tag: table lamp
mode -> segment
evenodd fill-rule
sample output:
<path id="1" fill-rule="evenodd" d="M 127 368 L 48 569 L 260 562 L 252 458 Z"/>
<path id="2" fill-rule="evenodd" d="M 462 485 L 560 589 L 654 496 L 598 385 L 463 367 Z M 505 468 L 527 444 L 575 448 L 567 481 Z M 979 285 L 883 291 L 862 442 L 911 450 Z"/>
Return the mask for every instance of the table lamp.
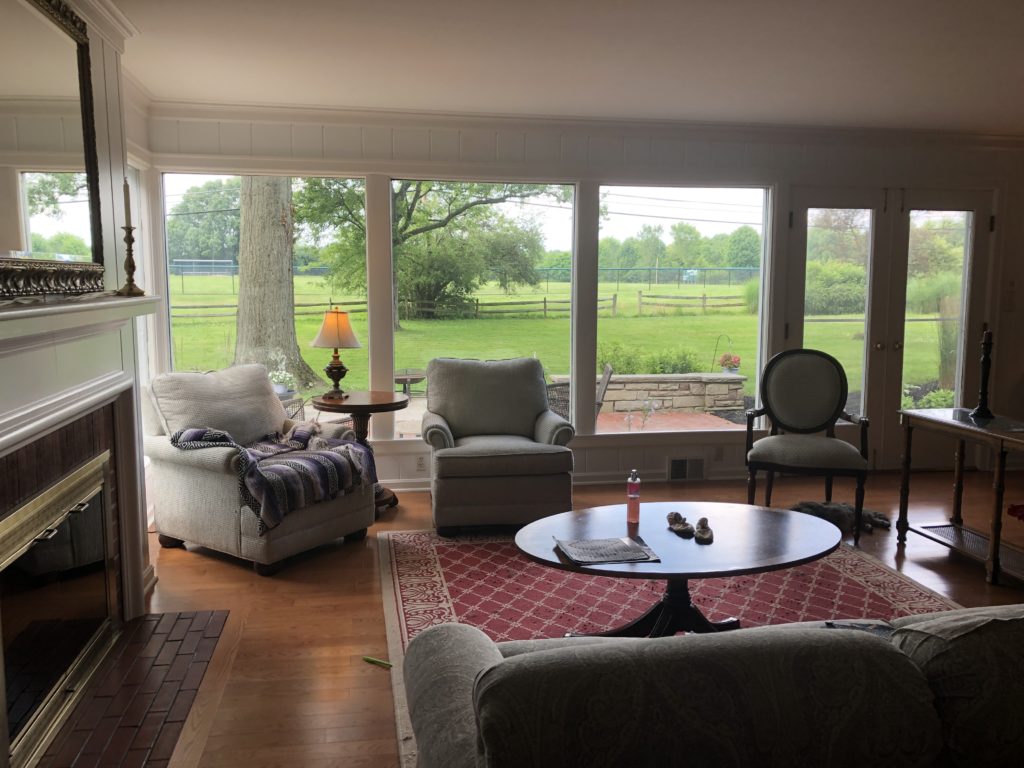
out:
<path id="1" fill-rule="evenodd" d="M 323 370 L 333 383 L 333 388 L 321 396 L 322 398 L 340 400 L 348 396 L 339 388 L 339 382 L 346 374 L 348 370 L 339 358 L 338 348 L 360 348 L 361 346 L 352 329 L 348 313 L 333 307 L 325 313 L 321 329 L 312 343 L 314 347 L 333 349 L 333 355 L 331 360 Z"/>

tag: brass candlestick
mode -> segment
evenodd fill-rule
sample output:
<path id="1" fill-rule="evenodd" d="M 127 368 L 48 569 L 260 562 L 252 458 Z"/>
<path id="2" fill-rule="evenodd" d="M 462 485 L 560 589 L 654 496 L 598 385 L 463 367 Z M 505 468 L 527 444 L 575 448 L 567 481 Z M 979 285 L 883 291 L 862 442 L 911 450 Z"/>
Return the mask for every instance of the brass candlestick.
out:
<path id="1" fill-rule="evenodd" d="M 133 234 L 135 227 L 131 226 L 125 226 L 121 228 L 125 231 L 124 241 L 126 245 L 126 255 L 124 263 L 124 268 L 126 276 L 125 284 L 115 292 L 116 295 L 129 297 L 134 296 L 144 296 L 145 294 L 143 289 L 135 283 L 134 276 L 136 270 L 136 266 L 133 255 L 133 250 L 134 238 Z"/>
<path id="2" fill-rule="evenodd" d="M 994 415 L 988 406 L 988 395 L 991 360 L 991 354 L 993 342 L 991 329 L 983 331 L 981 366 L 981 376 L 978 406 L 970 412 L 970 416 L 975 419 L 992 419 Z"/>

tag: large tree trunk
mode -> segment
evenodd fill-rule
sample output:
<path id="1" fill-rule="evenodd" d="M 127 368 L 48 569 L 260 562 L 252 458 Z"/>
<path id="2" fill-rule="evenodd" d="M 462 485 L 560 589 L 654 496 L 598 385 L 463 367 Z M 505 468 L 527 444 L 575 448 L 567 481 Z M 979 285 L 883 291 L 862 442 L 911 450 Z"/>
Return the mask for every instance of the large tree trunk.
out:
<path id="1" fill-rule="evenodd" d="M 322 382 L 300 355 L 295 330 L 293 268 L 293 226 L 290 179 L 279 177 L 243 176 L 241 183 L 240 197 L 239 278 L 235 363 L 262 363 L 272 370 L 283 367 L 291 374 L 299 388 L 307 388 Z"/>

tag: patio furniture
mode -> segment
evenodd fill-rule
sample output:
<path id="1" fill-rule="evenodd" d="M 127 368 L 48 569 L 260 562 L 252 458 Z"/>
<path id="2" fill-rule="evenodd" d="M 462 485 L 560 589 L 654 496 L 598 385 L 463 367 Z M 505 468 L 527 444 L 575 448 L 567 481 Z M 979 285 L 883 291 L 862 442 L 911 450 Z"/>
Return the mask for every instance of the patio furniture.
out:
<path id="1" fill-rule="evenodd" d="M 210 373 L 174 373 L 158 376 L 141 394 L 145 453 L 151 460 L 149 495 L 155 502 L 155 525 L 162 547 L 182 546 L 185 541 L 251 561 L 259 575 L 272 575 L 285 558 L 341 538 L 360 540 L 374 520 L 374 488 L 358 486 L 350 493 L 291 512 L 276 527 L 261 533 L 256 513 L 241 503 L 235 449 L 227 446 L 188 451 L 172 446 L 169 436 L 186 427 L 205 427 L 226 431 L 239 445 L 248 445 L 271 433 L 288 431 L 293 426 L 262 365 L 242 365 Z M 350 428 L 323 424 L 323 436 L 354 438 Z"/>
<path id="2" fill-rule="evenodd" d="M 847 476 L 856 478 L 854 542 L 858 543 L 861 528 L 865 481 L 868 469 L 868 419 L 845 413 L 848 388 L 845 370 L 836 359 L 822 351 L 810 349 L 793 349 L 776 354 L 766 365 L 761 378 L 760 391 L 763 407 L 747 411 L 746 461 L 748 468 L 748 504 L 753 504 L 756 491 L 756 472 L 766 470 L 765 506 L 770 506 L 775 472 L 825 476 L 825 502 L 831 502 L 834 476 Z M 860 450 L 835 436 L 835 423 L 840 419 L 860 425 Z M 766 414 L 771 424 L 769 436 L 753 441 L 754 419 Z"/>
<path id="3" fill-rule="evenodd" d="M 535 358 L 487 361 L 441 358 L 431 360 L 427 367 L 427 408 L 422 421 L 422 437 L 432 447 L 432 510 L 434 524 L 441 535 L 453 535 L 463 526 L 518 525 L 571 509 L 573 456 L 566 444 L 575 435 L 572 425 L 548 408 L 542 366 Z"/>
<path id="4" fill-rule="evenodd" d="M 567 420 L 571 421 L 570 412 L 570 382 L 557 382 L 547 385 L 548 402 L 550 409 Z M 606 363 L 603 370 L 602 376 L 597 385 L 595 403 L 595 415 L 599 415 L 603 404 L 603 399 L 611 378 L 613 370 L 611 365 Z"/>

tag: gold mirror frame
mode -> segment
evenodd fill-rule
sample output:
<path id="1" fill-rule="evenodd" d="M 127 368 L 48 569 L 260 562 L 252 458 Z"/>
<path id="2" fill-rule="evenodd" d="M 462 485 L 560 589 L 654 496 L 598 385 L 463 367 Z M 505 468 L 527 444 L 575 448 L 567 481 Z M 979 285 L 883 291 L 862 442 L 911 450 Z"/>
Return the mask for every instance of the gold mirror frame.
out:
<path id="1" fill-rule="evenodd" d="M 86 23 L 62 0 L 27 0 L 64 31 L 76 43 L 80 102 L 83 131 L 84 161 L 90 209 L 90 224 L 92 243 L 92 262 L 66 262 L 29 259 L 0 258 L 0 299 L 53 294 L 74 295 L 104 290 L 104 274 L 99 196 L 99 174 L 91 76 L 90 55 Z"/>

